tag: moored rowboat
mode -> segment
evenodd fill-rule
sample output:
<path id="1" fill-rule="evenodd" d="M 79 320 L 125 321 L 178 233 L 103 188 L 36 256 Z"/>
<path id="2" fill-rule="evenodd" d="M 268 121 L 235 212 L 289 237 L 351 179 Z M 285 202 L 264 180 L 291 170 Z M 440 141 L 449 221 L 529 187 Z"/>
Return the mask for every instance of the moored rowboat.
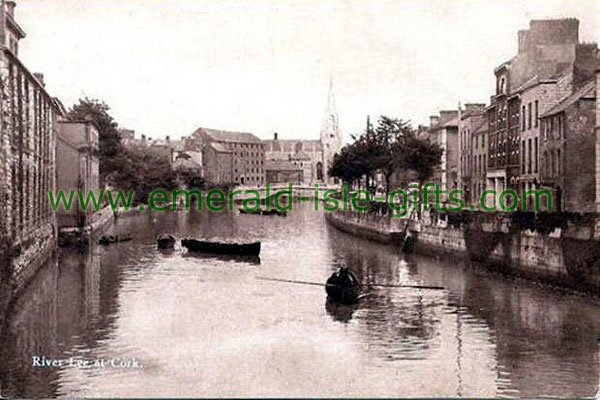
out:
<path id="1" fill-rule="evenodd" d="M 187 248 L 190 251 L 216 254 L 235 255 L 242 255 L 257 256 L 260 254 L 261 246 L 261 242 L 245 243 L 237 243 L 219 242 L 205 241 L 194 239 L 182 239 L 182 246 Z"/>

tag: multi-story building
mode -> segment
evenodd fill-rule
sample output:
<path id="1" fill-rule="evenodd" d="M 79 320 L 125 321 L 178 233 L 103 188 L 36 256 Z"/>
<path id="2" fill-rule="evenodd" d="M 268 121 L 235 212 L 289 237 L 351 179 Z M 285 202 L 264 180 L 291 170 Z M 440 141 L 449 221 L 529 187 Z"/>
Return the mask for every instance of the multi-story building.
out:
<path id="1" fill-rule="evenodd" d="M 98 150 L 99 150 L 99 137 L 98 130 L 93 122 L 85 121 L 74 121 L 62 120 L 57 123 L 57 147 L 56 151 L 57 157 L 56 163 L 57 175 L 57 189 L 65 192 L 81 190 L 85 197 L 90 191 L 98 195 L 100 190 Z M 80 205 L 77 196 L 74 196 L 73 204 L 69 210 L 61 206 L 57 211 L 59 229 L 64 231 L 88 228 L 94 222 L 98 214 L 92 204 L 85 210 Z"/>
<path id="2" fill-rule="evenodd" d="M 556 20 L 534 20 L 530 22 L 530 29 L 519 32 L 518 55 L 496 68 L 496 92 L 491 99 L 491 104 L 488 108 L 489 152 L 487 186 L 499 192 L 507 188 L 518 190 L 539 188 L 540 141 L 539 136 L 539 117 L 541 113 L 553 106 L 560 98 L 578 88 L 593 75 L 597 46 L 593 44 L 579 44 L 579 22 L 575 19 L 558 19 Z"/>
<path id="3" fill-rule="evenodd" d="M 44 253 L 52 251 L 56 240 L 56 225 L 55 218 L 48 200 L 48 191 L 55 189 L 55 103 L 44 87 L 42 76 L 32 74 L 18 57 L 19 41 L 26 36 L 15 20 L 15 2 L 2 0 L 0 10 L 0 88 L 1 92 L 0 113 L 0 252 L 10 252 L 13 278 L 25 271 L 23 267 L 43 258 Z"/>
<path id="4" fill-rule="evenodd" d="M 480 200 L 483 193 L 487 188 L 486 183 L 488 152 L 488 144 L 489 140 L 488 135 L 488 128 L 487 115 L 484 113 L 484 120 L 474 127 L 472 143 L 473 165 L 471 179 L 472 191 L 471 189 L 470 203 L 476 208 L 480 208 Z"/>
<path id="5" fill-rule="evenodd" d="M 475 136 L 475 132 L 480 128 L 486 118 L 485 111 L 485 104 L 465 104 L 465 110 L 459 109 L 458 130 L 458 166 L 457 177 L 458 183 L 457 188 L 463 191 L 463 197 L 467 205 L 471 204 L 476 194 L 476 187 L 479 183 L 473 176 L 481 166 L 481 155 L 479 151 L 480 141 L 479 135 Z"/>
<path id="6" fill-rule="evenodd" d="M 595 161 L 598 156 L 596 149 L 596 111 L 597 96 L 596 80 L 593 79 L 557 104 L 541 116 L 541 150 L 543 155 L 540 175 L 543 188 L 552 191 L 552 203 L 554 211 L 583 212 L 596 212 L 596 168 Z"/>
<path id="7" fill-rule="evenodd" d="M 458 110 L 450 110 L 448 111 L 440 111 L 440 116 L 430 116 L 430 127 L 428 131 L 427 136 L 432 143 L 438 144 L 443 151 L 441 158 L 441 163 L 435 168 L 432 182 L 439 186 L 442 192 L 441 201 L 447 201 L 449 191 L 458 189 Z"/>
<path id="8" fill-rule="evenodd" d="M 265 184 L 265 151 L 263 142 L 257 137 L 250 133 L 231 132 L 204 128 L 198 128 L 188 139 L 189 146 L 202 150 L 205 177 L 208 182 L 216 184 L 225 184 L 259 186 Z"/>

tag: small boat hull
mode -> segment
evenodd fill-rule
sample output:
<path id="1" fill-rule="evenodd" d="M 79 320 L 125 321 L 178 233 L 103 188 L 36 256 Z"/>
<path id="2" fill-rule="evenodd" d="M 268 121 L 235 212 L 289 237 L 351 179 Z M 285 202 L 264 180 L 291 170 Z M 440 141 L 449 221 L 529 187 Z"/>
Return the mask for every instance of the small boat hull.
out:
<path id="1" fill-rule="evenodd" d="M 169 249 L 173 249 L 175 245 L 176 239 L 173 235 L 167 234 L 163 234 L 165 235 L 160 235 L 157 239 L 157 245 L 159 249 L 163 249 L 164 250 Z"/>
<path id="2" fill-rule="evenodd" d="M 257 256 L 260 254 L 261 246 L 261 242 L 247 243 L 242 244 L 236 243 L 214 242 L 197 240 L 195 239 L 182 239 L 182 246 L 187 248 L 189 251 L 215 254 L 240 256 L 244 255 L 249 256 Z"/>
<path id="3" fill-rule="evenodd" d="M 356 278 L 350 271 L 346 277 L 341 277 L 339 271 L 331 276 L 327 281 L 325 287 L 328 297 L 333 301 L 342 304 L 353 304 L 358 302 L 361 291 L 361 287 Z"/>

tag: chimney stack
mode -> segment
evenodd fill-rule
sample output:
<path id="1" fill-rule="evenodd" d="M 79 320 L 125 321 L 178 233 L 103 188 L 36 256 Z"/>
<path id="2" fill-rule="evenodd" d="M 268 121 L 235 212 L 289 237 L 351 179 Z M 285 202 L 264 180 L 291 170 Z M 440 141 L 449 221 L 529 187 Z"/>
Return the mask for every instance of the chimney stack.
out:
<path id="1" fill-rule="evenodd" d="M 45 88 L 45 85 L 44 74 L 40 73 L 33 73 L 34 76 L 39 83 Z"/>
<path id="2" fill-rule="evenodd" d="M 141 140 L 145 142 L 146 140 L 146 135 L 144 134 L 141 135 Z"/>
<path id="3" fill-rule="evenodd" d="M 430 116 L 430 129 L 439 123 L 439 116 Z"/>
<path id="4" fill-rule="evenodd" d="M 168 135 L 167 134 L 165 138 L 166 142 L 168 142 L 169 144 L 170 140 L 170 136 Z"/>
<path id="5" fill-rule="evenodd" d="M 274 135 L 274 140 L 278 140 L 278 133 L 276 132 L 274 132 L 273 137 Z"/>

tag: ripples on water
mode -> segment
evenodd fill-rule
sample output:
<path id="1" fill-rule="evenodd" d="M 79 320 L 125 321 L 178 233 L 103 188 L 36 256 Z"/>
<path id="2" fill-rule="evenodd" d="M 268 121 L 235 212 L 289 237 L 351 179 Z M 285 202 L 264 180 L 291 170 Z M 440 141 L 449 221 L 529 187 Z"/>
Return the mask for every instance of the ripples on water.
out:
<path id="1" fill-rule="evenodd" d="M 313 212 L 307 203 L 284 218 L 224 213 L 186 213 L 146 214 L 121 218 L 114 232 L 133 232 L 135 241 L 108 247 L 93 247 L 86 255 L 62 250 L 58 259 L 48 263 L 16 302 L 1 339 L 0 391 L 4 396 L 49 397 L 336 396 L 510 396 L 594 396 L 599 382 L 598 339 L 600 335 L 600 307 L 589 300 L 488 273 L 483 269 L 425 257 L 405 257 L 390 247 L 362 241 L 328 227 L 321 213 Z M 255 280 L 257 276 L 324 282 L 340 261 L 346 263 L 364 283 L 442 285 L 446 291 L 388 288 L 371 289 L 359 305 L 341 306 L 327 301 L 323 288 Z M 263 242 L 260 261 L 190 256 L 180 247 L 169 253 L 157 252 L 154 241 L 157 234 L 167 232 L 184 236 L 255 239 Z M 94 368 L 31 369 L 32 354 L 55 358 L 137 358 L 144 369 Z"/>

